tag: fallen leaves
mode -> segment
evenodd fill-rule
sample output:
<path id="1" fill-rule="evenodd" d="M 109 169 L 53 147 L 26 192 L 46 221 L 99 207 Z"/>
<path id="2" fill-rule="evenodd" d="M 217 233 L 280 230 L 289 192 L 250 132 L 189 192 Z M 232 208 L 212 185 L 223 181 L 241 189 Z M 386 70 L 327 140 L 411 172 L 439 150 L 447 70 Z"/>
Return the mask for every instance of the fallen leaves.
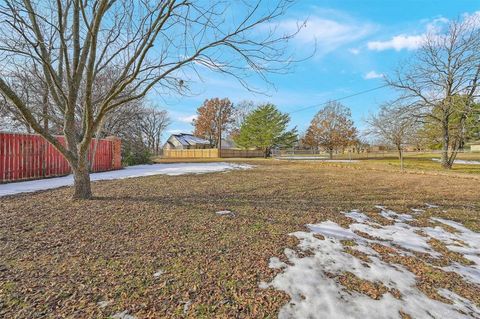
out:
<path id="1" fill-rule="evenodd" d="M 373 299 L 377 300 L 381 298 L 385 293 L 390 290 L 380 282 L 373 282 L 362 279 L 359 278 L 350 272 L 345 272 L 342 274 L 334 276 L 338 281 L 341 284 L 349 290 L 358 292 L 366 295 Z"/>
<path id="2" fill-rule="evenodd" d="M 71 189 L 65 188 L 40 193 L 1 198 L 0 206 L 0 317 L 32 318 L 37 317 L 106 317 L 126 311 L 137 318 L 179 317 L 200 318 L 252 318 L 275 317 L 279 309 L 289 298 L 285 293 L 257 287 L 261 281 L 270 281 L 278 270 L 268 268 L 269 257 L 282 255 L 286 247 L 295 248 L 299 241 L 288 234 L 303 228 L 305 224 L 329 219 L 346 226 L 352 221 L 337 212 L 355 207 L 367 211 L 379 202 L 401 211 L 427 201 L 439 204 L 448 197 L 449 213 L 453 212 L 455 220 L 467 221 L 472 229 L 479 226 L 478 182 L 460 178 L 451 180 L 446 177 L 405 174 L 319 165 L 314 163 L 254 162 L 257 168 L 246 171 L 233 171 L 226 174 L 215 174 L 176 176 L 157 176 L 93 183 L 96 199 L 89 201 L 69 201 Z M 425 281 L 434 287 L 443 287 L 445 282 L 424 273 Z M 363 287 L 373 296 L 379 296 L 383 290 L 372 283 Z M 214 213 L 227 208 L 238 215 L 234 218 L 224 218 Z M 463 296 L 474 293 L 466 287 Z M 153 275 L 160 270 L 165 271 L 159 277 Z M 355 279 L 345 277 L 345 283 Z M 438 211 L 440 217 L 449 217 Z"/>

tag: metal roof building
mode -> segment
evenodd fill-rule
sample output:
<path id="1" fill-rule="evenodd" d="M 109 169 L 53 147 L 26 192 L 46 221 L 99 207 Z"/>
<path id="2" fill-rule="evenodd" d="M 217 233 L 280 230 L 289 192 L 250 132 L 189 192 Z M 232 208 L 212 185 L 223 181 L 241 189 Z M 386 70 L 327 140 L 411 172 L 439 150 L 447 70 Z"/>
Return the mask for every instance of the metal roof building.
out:
<path id="1" fill-rule="evenodd" d="M 205 139 L 189 134 L 179 133 L 181 134 L 172 134 L 168 139 L 164 145 L 162 149 L 203 149 L 210 148 L 211 146 L 209 141 Z"/>

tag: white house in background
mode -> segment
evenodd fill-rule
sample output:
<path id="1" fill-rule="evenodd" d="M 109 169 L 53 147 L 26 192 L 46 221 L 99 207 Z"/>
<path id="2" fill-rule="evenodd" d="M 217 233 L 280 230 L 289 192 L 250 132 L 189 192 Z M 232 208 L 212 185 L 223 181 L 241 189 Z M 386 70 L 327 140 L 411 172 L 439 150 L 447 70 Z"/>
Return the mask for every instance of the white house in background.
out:
<path id="1" fill-rule="evenodd" d="M 471 151 L 474 152 L 480 152 L 480 141 L 475 143 L 470 144 Z"/>
<path id="2" fill-rule="evenodd" d="M 178 134 L 172 134 L 163 146 L 163 149 L 179 149 L 177 150 L 186 149 L 204 149 L 211 148 L 208 140 L 189 134 L 180 133 Z"/>

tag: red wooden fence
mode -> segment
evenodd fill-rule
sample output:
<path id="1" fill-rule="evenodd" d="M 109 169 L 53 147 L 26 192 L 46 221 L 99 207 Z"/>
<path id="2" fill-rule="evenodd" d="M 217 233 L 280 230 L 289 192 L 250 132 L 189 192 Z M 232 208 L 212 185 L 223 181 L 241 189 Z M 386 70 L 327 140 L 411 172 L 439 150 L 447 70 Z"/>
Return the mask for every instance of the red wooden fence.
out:
<path id="1" fill-rule="evenodd" d="M 70 166 L 61 153 L 42 137 L 38 135 L 30 134 L 6 133 L 0 132 L 0 183 L 21 180 L 37 179 L 46 177 L 66 175 L 71 172 Z M 121 168 L 120 140 L 116 138 L 99 139 L 92 167 L 92 172 L 98 172 Z M 90 146 L 89 159 L 91 162 L 91 156 L 96 142 L 94 139 Z M 58 141 L 65 145 L 65 139 L 61 136 L 57 136 Z"/>

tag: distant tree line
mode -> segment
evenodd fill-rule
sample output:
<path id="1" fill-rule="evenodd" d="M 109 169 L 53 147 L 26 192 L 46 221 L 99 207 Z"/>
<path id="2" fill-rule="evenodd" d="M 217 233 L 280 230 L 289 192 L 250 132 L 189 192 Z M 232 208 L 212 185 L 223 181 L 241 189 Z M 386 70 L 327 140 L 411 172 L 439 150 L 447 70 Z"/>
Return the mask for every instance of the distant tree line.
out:
<path id="1" fill-rule="evenodd" d="M 243 101 L 235 105 L 227 98 L 213 98 L 206 100 L 197 110 L 197 118 L 193 121 L 194 131 L 195 135 L 209 140 L 211 147 L 221 148 L 222 139 L 229 137 L 238 147 L 246 149 L 258 149 L 263 151 L 265 157 L 270 156 L 272 149 L 282 147 L 292 147 L 298 138 L 296 128 L 288 129 L 290 118 L 288 114 L 280 112 L 275 105 L 269 103 L 256 105 L 250 101 Z"/>
<path id="2" fill-rule="evenodd" d="M 304 147 L 327 152 L 333 157 L 333 153 L 346 151 L 346 149 L 359 150 L 365 147 L 366 143 L 360 137 L 352 119 L 350 109 L 342 104 L 334 101 L 328 102 L 313 118 L 304 136 L 299 135 L 296 127 L 290 127 L 290 114 L 280 112 L 276 106 L 270 103 L 256 104 L 251 101 L 242 101 L 235 105 L 227 98 L 213 98 L 206 100 L 197 110 L 197 117 L 192 123 L 195 135 L 209 140 L 211 148 L 222 146 L 220 140 L 225 138 L 233 141 L 238 148 L 262 150 L 265 157 L 270 156 L 273 149 L 281 148 Z"/>

